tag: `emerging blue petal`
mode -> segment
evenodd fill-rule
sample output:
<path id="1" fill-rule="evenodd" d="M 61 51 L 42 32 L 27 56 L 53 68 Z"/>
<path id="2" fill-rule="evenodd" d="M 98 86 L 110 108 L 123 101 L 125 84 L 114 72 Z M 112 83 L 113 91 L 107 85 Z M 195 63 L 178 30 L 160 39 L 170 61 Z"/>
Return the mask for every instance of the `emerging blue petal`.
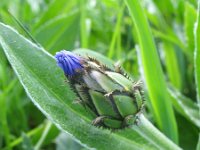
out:
<path id="1" fill-rule="evenodd" d="M 61 51 L 56 53 L 55 57 L 57 62 L 57 65 L 63 70 L 65 74 L 71 76 L 75 75 L 75 74 L 79 69 L 79 71 L 83 69 L 83 67 L 80 61 L 81 61 L 81 58 L 73 53 L 69 51 L 63 50 Z"/>

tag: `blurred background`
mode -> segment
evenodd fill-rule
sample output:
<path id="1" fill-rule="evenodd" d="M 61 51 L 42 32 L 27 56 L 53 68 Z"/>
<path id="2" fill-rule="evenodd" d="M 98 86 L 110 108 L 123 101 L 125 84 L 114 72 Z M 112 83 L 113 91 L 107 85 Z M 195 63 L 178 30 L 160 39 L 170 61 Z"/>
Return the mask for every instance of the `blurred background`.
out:
<path id="1" fill-rule="evenodd" d="M 135 79 L 140 78 L 140 69 L 137 58 L 137 52 L 135 48 L 137 42 L 137 38 L 133 24 L 123 0 L 102 0 L 100 1 L 94 0 L 0 0 L 0 21 L 13 27 L 21 34 L 35 43 L 44 48 L 53 55 L 62 49 L 71 50 L 82 48 L 90 49 L 98 52 L 121 64 L 131 77 Z M 194 49 L 194 39 L 193 28 L 197 15 L 197 4 L 196 0 L 174 0 L 176 1 L 167 0 L 163 1 L 159 0 L 141 0 L 143 6 L 151 27 L 167 82 L 171 86 L 188 98 L 190 102 L 196 103 L 196 95 L 194 81 L 193 55 Z M 85 149 L 72 139 L 66 134 L 61 132 L 45 118 L 41 112 L 36 108 L 27 96 L 5 56 L 0 46 L 0 149 L 10 149 L 23 150 L 35 149 L 62 150 L 66 149 L 73 150 Z M 180 145 L 185 149 L 194 149 L 197 142 L 199 129 L 181 114 L 176 111 L 176 117 L 179 131 Z M 147 115 L 152 122 L 151 113 L 151 106 L 147 103 Z"/>

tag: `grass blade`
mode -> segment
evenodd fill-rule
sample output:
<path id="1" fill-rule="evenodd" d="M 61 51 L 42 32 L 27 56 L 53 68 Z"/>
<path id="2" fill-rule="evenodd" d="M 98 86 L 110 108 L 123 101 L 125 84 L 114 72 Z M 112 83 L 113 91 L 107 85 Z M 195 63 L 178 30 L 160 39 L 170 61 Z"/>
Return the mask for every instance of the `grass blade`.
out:
<path id="1" fill-rule="evenodd" d="M 120 52 L 117 48 L 117 50 L 115 48 L 117 47 L 115 46 L 117 42 L 118 45 L 117 38 L 119 38 L 121 35 L 121 25 L 123 14 L 125 7 L 124 3 L 123 2 L 121 9 L 120 7 L 119 12 L 117 16 L 117 20 L 113 35 L 112 36 L 111 42 L 109 47 L 108 56 L 109 58 L 113 58 L 113 57 L 116 52 L 116 50 L 118 55 L 117 56 L 118 60 L 119 58 Z"/>
<path id="2" fill-rule="evenodd" d="M 167 89 L 159 59 L 150 29 L 147 20 L 140 4 L 139 1 L 135 0 L 125 0 L 126 4 L 129 9 L 132 18 L 135 25 L 138 36 L 140 47 L 140 57 L 142 64 L 144 75 L 146 85 L 149 92 L 150 99 L 153 107 L 154 112 L 154 116 L 161 130 L 176 143 L 178 142 L 178 137 L 176 121 L 168 93 L 167 94 Z"/>
<path id="3" fill-rule="evenodd" d="M 52 19 L 57 17 L 57 16 L 70 13 L 72 10 L 73 12 L 74 5 L 78 4 L 77 3 L 77 0 L 68 0 L 67 4 L 66 1 L 67 0 L 59 0 L 61 1 L 52 0 L 48 6 L 47 4 L 47 10 L 46 8 L 42 14 L 40 14 L 39 19 L 35 25 L 34 23 L 32 30 L 33 28 L 33 32 L 34 31 L 38 28 L 42 26 L 43 26 L 43 24 L 47 22 L 50 18 Z"/>
<path id="4" fill-rule="evenodd" d="M 194 49 L 194 32 L 193 34 L 194 26 L 197 16 L 197 13 L 194 7 L 188 2 L 186 2 L 185 6 L 184 21 L 185 21 L 184 23 L 184 27 L 187 43 L 188 51 L 189 49 L 192 53 L 193 55 Z"/>
<path id="5" fill-rule="evenodd" d="M 172 102 L 175 109 L 183 116 L 194 124 L 198 127 L 200 128 L 200 122 L 199 118 L 200 118 L 199 112 L 198 105 L 192 101 L 192 100 L 185 96 L 180 93 L 177 89 L 172 87 L 173 86 L 169 86 L 168 90 L 169 94 L 171 97 Z"/>
<path id="6" fill-rule="evenodd" d="M 178 52 L 175 48 L 174 50 L 174 46 L 167 42 L 163 42 L 163 49 L 165 54 L 166 68 L 168 77 L 170 82 L 177 88 L 181 90 L 183 86 L 182 78 L 184 78 L 181 75 L 181 68 L 178 62 L 180 57 L 182 56 L 178 56 Z"/>
<path id="7" fill-rule="evenodd" d="M 79 27 L 79 11 L 73 11 L 70 13 L 65 15 L 61 15 L 55 18 L 51 19 L 44 24 L 39 29 L 38 27 L 36 31 L 35 29 L 34 35 L 39 42 L 43 45 L 43 47 L 52 53 L 55 53 L 58 49 L 73 48 L 75 44 L 76 39 L 79 32 L 79 30 L 77 30 Z"/>
<path id="8" fill-rule="evenodd" d="M 198 0 L 198 10 L 197 17 L 196 26 L 194 31 L 195 37 L 195 44 L 194 59 L 194 63 L 195 75 L 196 89 L 197 95 L 197 99 L 199 106 L 199 114 L 200 112 L 200 66 L 199 68 L 200 64 L 200 60 L 199 62 L 200 58 L 200 0 Z"/>
<path id="9" fill-rule="evenodd" d="M 80 16 L 80 29 L 81 43 L 81 47 L 87 48 L 88 46 L 89 29 L 88 31 L 89 24 L 88 27 L 86 23 L 87 19 L 86 21 L 87 17 L 86 19 L 87 15 L 86 17 L 87 11 L 86 2 L 85 0 L 81 0 L 80 3 L 80 13 L 81 11 Z"/>

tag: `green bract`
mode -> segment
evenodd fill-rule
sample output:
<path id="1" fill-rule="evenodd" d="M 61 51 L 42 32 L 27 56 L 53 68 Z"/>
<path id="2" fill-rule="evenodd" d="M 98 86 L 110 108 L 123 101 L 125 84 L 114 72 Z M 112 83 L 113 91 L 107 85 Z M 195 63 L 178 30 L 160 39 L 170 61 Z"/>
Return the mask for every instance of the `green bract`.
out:
<path id="1" fill-rule="evenodd" d="M 118 129 L 126 127 L 135 123 L 137 123 L 137 118 L 143 107 L 144 103 L 141 85 L 141 81 L 133 82 L 130 78 L 125 75 L 120 67 L 115 67 L 115 69 L 109 68 L 93 58 L 89 57 L 78 56 L 71 52 L 63 50 L 63 51 L 56 53 L 56 57 L 58 66 L 62 68 L 66 75 L 72 88 L 77 94 L 79 98 L 78 102 L 90 110 L 96 117 L 93 121 L 93 124 L 97 126 L 101 126 L 113 129 Z"/>

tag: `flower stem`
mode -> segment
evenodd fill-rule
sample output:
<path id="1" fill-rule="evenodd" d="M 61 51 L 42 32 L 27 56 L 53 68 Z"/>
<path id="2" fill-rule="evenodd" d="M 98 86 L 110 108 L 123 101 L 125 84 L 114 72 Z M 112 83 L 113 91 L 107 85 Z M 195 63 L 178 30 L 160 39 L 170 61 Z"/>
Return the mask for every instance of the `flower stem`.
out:
<path id="1" fill-rule="evenodd" d="M 181 150 L 181 148 L 179 147 L 168 138 L 155 127 L 145 118 L 143 114 L 142 113 L 139 117 L 139 124 L 137 127 L 136 125 L 132 126 L 132 130 L 133 129 L 139 133 L 139 134 L 152 143 L 156 146 L 159 148 L 157 149 L 166 149 Z"/>

